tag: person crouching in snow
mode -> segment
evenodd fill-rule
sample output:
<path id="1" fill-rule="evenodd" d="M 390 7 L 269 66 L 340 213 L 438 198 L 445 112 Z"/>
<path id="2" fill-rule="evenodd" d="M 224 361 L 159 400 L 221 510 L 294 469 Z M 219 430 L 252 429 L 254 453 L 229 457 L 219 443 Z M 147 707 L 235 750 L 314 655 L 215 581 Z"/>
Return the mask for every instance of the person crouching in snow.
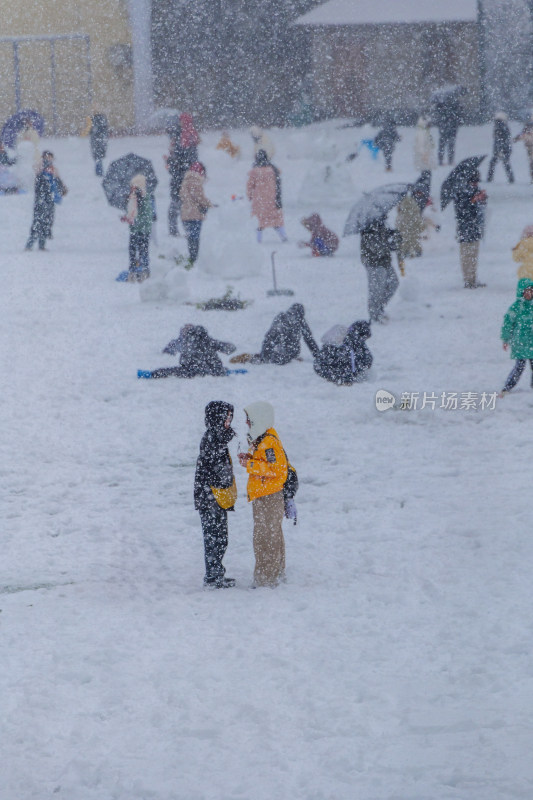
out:
<path id="1" fill-rule="evenodd" d="M 55 213 L 55 204 L 61 203 L 62 198 L 67 192 L 67 188 L 60 178 L 54 163 L 54 155 L 49 151 L 44 151 L 42 155 L 42 165 L 35 181 L 35 189 L 33 219 L 28 240 L 25 247 L 26 250 L 31 250 L 36 239 L 40 250 L 45 250 L 46 239 L 51 239 Z"/>
<path id="2" fill-rule="evenodd" d="M 258 221 L 257 234 L 257 242 L 261 244 L 263 236 L 263 229 L 273 227 L 283 242 L 288 241 L 284 226 L 281 192 L 281 182 L 280 171 L 270 161 L 265 150 L 259 150 L 256 156 L 252 170 L 248 173 L 247 190 L 247 196 L 251 203 L 251 215 L 256 217 Z"/>
<path id="3" fill-rule="evenodd" d="M 247 353 L 241 354 L 230 359 L 231 363 L 244 363 L 263 364 L 268 363 L 280 365 L 284 365 L 299 357 L 302 337 L 314 357 L 318 356 L 319 350 L 305 317 L 305 310 L 303 304 L 295 303 L 285 312 L 279 313 L 274 319 L 263 340 L 261 352 L 253 355 Z"/>
<path id="4" fill-rule="evenodd" d="M 232 463 L 227 445 L 236 434 L 231 427 L 234 409 L 231 404 L 220 401 L 212 401 L 205 407 L 205 420 L 206 430 L 200 444 L 200 450 L 196 465 L 194 485 L 194 504 L 200 515 L 204 542 L 205 571 L 204 586 L 216 588 L 228 588 L 235 585 L 235 579 L 225 577 L 225 569 L 222 563 L 228 544 L 228 530 L 227 513 L 234 510 L 237 494 Z"/>
<path id="5" fill-rule="evenodd" d="M 136 174 L 130 182 L 130 191 L 126 214 L 120 219 L 130 225 L 129 251 L 129 273 L 128 280 L 134 282 L 142 281 L 150 276 L 149 261 L 149 244 L 154 215 L 153 199 L 147 190 L 146 177 L 142 174 Z"/>
<path id="6" fill-rule="evenodd" d="M 311 247 L 312 255 L 316 257 L 327 256 L 333 256 L 339 245 L 339 240 L 335 233 L 326 227 L 323 223 L 319 214 L 314 213 L 306 218 L 302 218 L 301 223 L 311 234 L 311 240 L 308 242 L 302 241 L 298 242 L 300 247 Z"/>
<path id="7" fill-rule="evenodd" d="M 263 586 L 274 588 L 285 577 L 285 545 L 282 527 L 285 505 L 283 488 L 288 474 L 288 464 L 284 448 L 274 427 L 274 409 L 268 402 L 255 402 L 245 407 L 246 419 L 249 430 L 248 439 L 250 447 L 247 453 L 242 452 L 238 454 L 240 465 L 246 468 L 248 475 L 247 494 L 253 510 L 253 545 L 255 557 L 254 587 Z"/>
<path id="8" fill-rule="evenodd" d="M 517 245 L 513 248 L 512 253 L 513 260 L 521 265 L 517 273 L 518 279 L 525 278 L 533 280 L 533 225 L 527 225 L 521 234 L 521 238 Z"/>
<path id="9" fill-rule="evenodd" d="M 206 217 L 208 209 L 216 206 L 205 196 L 203 187 L 206 179 L 206 169 L 202 163 L 195 161 L 189 167 L 183 179 L 180 190 L 181 217 L 186 235 L 189 254 L 189 258 L 185 268 L 191 269 L 197 259 L 199 251 L 200 236 L 202 224 Z"/>
<path id="10" fill-rule="evenodd" d="M 368 370 L 373 362 L 373 357 L 366 344 L 367 339 L 371 337 L 371 325 L 366 321 L 362 320 L 354 323 L 347 329 L 345 335 L 337 338 L 339 325 L 324 335 L 322 340 L 324 344 L 319 354 L 315 357 L 313 366 L 316 373 L 323 378 L 338 385 L 350 385 L 364 380 Z"/>
<path id="11" fill-rule="evenodd" d="M 517 290 L 517 299 L 510 307 L 505 315 L 501 333 L 504 351 L 511 345 L 511 358 L 515 359 L 516 363 L 508 377 L 500 396 L 501 398 L 512 389 L 518 382 L 529 359 L 533 371 L 533 279 L 523 278 L 518 281 Z M 533 374 L 531 384 L 533 389 Z"/>

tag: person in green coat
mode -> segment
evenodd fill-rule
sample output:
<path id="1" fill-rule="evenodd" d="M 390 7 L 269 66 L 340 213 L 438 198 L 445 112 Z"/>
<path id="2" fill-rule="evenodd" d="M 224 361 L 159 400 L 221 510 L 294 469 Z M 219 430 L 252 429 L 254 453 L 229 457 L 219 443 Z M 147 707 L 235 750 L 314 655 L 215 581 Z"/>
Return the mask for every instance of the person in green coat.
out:
<path id="1" fill-rule="evenodd" d="M 121 220 L 128 223 L 130 227 L 129 252 L 129 281 L 138 282 L 142 281 L 150 276 L 149 261 L 149 243 L 154 217 L 154 208 L 152 196 L 147 191 L 146 177 L 142 174 L 136 174 L 130 182 L 130 191 L 126 214 Z"/>
<path id="2" fill-rule="evenodd" d="M 517 290 L 517 299 L 509 308 L 504 318 L 501 333 L 504 351 L 511 347 L 511 356 L 516 362 L 506 381 L 500 396 L 502 396 L 511 390 L 518 382 L 525 368 L 528 359 L 533 369 L 533 280 L 523 278 L 518 281 Z M 531 386 L 533 387 L 533 374 Z"/>

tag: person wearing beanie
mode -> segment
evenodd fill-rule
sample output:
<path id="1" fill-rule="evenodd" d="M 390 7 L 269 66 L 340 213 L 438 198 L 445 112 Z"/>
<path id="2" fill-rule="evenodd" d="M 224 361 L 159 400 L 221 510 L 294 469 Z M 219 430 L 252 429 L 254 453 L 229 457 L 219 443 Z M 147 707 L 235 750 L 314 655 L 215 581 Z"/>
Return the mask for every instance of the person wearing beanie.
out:
<path id="1" fill-rule="evenodd" d="M 225 568 L 222 562 L 228 546 L 228 511 L 233 511 L 237 496 L 237 492 L 230 453 L 227 446 L 236 433 L 231 427 L 234 409 L 231 404 L 221 401 L 212 401 L 205 407 L 205 421 L 206 431 L 201 439 L 194 480 L 194 505 L 200 516 L 204 542 L 204 553 L 205 567 L 204 586 L 212 588 L 228 588 L 235 585 L 235 579 L 225 577 Z"/>
<path id="2" fill-rule="evenodd" d="M 206 178 L 206 168 L 201 162 L 195 161 L 189 167 L 183 179 L 180 190 L 181 218 L 186 234 L 189 253 L 189 257 L 186 268 L 191 269 L 198 257 L 202 223 L 206 217 L 208 209 L 216 206 L 204 194 L 204 185 Z"/>
<path id="3" fill-rule="evenodd" d="M 493 154 L 489 164 L 489 169 L 487 179 L 488 183 L 493 180 L 496 164 L 500 159 L 504 167 L 509 184 L 514 182 L 514 177 L 510 162 L 510 158 L 512 150 L 511 135 L 507 115 L 503 112 L 497 112 L 494 117 L 493 140 Z"/>
<path id="4" fill-rule="evenodd" d="M 49 150 L 42 153 L 41 167 L 35 179 L 35 190 L 33 212 L 33 219 L 28 240 L 25 246 L 25 250 L 32 250 L 34 244 L 37 239 L 39 251 L 45 250 L 46 240 L 52 238 L 52 232 L 55 216 L 55 205 L 61 203 L 62 198 L 67 192 L 67 188 L 61 179 L 54 164 L 54 155 Z"/>
<path id="5" fill-rule="evenodd" d="M 270 403 L 261 401 L 249 404 L 244 410 L 249 431 L 248 438 L 249 448 L 247 453 L 242 452 L 238 454 L 240 465 L 246 468 L 248 475 L 247 493 L 248 499 L 252 504 L 254 527 L 253 534 L 253 544 L 255 559 L 254 578 L 253 587 L 276 587 L 285 577 L 285 545 L 282 527 L 282 522 L 285 511 L 285 503 L 283 490 L 288 473 L 288 463 L 284 448 L 274 427 L 274 409 Z"/>

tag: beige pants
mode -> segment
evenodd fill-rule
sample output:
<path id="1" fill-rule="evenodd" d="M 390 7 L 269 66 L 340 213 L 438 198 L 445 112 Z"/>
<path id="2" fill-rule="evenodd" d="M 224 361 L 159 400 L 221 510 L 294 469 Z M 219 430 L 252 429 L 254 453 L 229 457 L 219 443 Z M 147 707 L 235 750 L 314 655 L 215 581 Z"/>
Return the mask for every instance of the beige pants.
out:
<path id="1" fill-rule="evenodd" d="M 479 241 L 475 241 L 473 242 L 462 242 L 459 244 L 460 248 L 460 258 L 461 266 L 465 283 L 471 284 L 475 284 L 477 280 L 477 267 L 479 251 Z"/>
<path id="2" fill-rule="evenodd" d="M 254 525 L 253 538 L 253 543 L 255 558 L 254 583 L 258 586 L 276 586 L 283 575 L 285 570 L 285 546 L 282 528 L 282 522 L 284 514 L 284 507 L 283 490 L 273 494 L 255 499 L 252 504 Z"/>

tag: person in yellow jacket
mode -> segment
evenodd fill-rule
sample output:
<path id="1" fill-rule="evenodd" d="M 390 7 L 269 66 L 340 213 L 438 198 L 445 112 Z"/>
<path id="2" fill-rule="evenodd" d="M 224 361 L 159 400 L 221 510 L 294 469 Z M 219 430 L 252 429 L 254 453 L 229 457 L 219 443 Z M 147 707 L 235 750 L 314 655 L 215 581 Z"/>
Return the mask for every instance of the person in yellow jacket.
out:
<path id="1" fill-rule="evenodd" d="M 239 462 L 248 472 L 247 498 L 252 504 L 254 525 L 253 542 L 255 559 L 254 586 L 265 586 L 274 587 L 284 578 L 285 568 L 285 545 L 282 527 L 284 512 L 284 502 L 283 489 L 287 476 L 288 467 L 285 452 L 274 426 L 274 410 L 271 404 L 264 402 L 255 402 L 245 408 L 246 420 L 250 430 L 248 437 L 250 446 L 247 453 L 239 452 Z"/>
<path id="2" fill-rule="evenodd" d="M 533 225 L 527 225 L 524 229 L 521 235 L 521 239 L 512 251 L 513 260 L 521 265 L 518 270 L 518 279 L 527 278 L 533 280 Z"/>

